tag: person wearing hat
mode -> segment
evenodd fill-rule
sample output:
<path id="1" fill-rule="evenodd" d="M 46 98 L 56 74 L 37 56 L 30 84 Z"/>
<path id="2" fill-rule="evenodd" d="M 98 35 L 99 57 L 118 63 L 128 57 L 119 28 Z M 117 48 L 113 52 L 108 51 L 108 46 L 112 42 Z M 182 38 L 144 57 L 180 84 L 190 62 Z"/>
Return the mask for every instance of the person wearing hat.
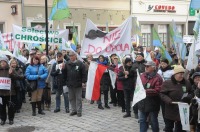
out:
<path id="1" fill-rule="evenodd" d="M 143 53 L 137 53 L 136 55 L 136 59 L 132 66 L 133 69 L 138 69 L 139 74 L 143 73 L 144 71 L 145 73 L 145 64 L 144 66 L 145 62 L 144 55 Z M 138 119 L 138 106 L 137 105 L 138 104 L 134 105 L 133 110 L 134 110 L 135 118 Z"/>
<path id="2" fill-rule="evenodd" d="M 117 106 L 118 102 L 117 93 L 117 89 L 113 88 L 111 84 L 110 89 L 110 93 L 111 101 L 109 103 L 114 105 L 112 106 Z M 115 69 L 117 70 L 118 68 L 118 57 L 115 53 L 110 56 L 111 60 L 110 64 L 112 64 L 110 66 Z"/>
<path id="3" fill-rule="evenodd" d="M 198 123 L 198 112 L 199 106 L 197 102 L 198 102 L 196 98 L 193 98 L 191 101 L 191 109 L 190 107 L 191 112 L 189 113 L 191 113 L 190 117 L 191 115 L 190 126 L 190 131 L 197 132 L 199 132 L 200 130 L 200 123 Z M 194 83 L 192 86 L 192 90 L 194 91 L 194 97 L 200 98 L 200 72 L 195 72 L 192 77 L 192 79 Z"/>
<path id="4" fill-rule="evenodd" d="M 172 75 L 173 75 L 174 72 L 172 67 L 169 65 L 169 61 L 166 59 L 161 59 L 160 67 L 158 71 L 158 74 L 162 77 L 163 81 L 170 80 Z M 165 104 L 162 100 L 161 103 L 161 105 L 162 113 L 164 121 L 165 124 L 165 116 L 164 118 L 165 112 L 164 113 L 165 109 Z M 165 131 L 165 128 L 164 129 Z"/>
<path id="5" fill-rule="evenodd" d="M 125 104 L 126 114 L 123 116 L 124 118 L 131 117 L 131 110 L 130 110 L 131 108 L 130 103 L 132 100 L 135 87 L 137 75 L 136 70 L 132 68 L 132 60 L 130 58 L 126 58 L 124 64 L 124 68 L 126 69 L 120 69 L 120 73 L 118 75 L 118 80 L 121 80 L 123 85 L 123 89 L 125 98 Z"/>
<path id="6" fill-rule="evenodd" d="M 156 47 L 154 51 L 155 51 L 155 58 L 160 62 L 161 55 L 158 47 Z"/>
<path id="7" fill-rule="evenodd" d="M 163 83 L 163 80 L 157 72 L 156 64 L 152 61 L 147 61 L 149 62 L 145 63 L 145 72 L 140 75 L 141 80 L 143 85 L 146 92 L 146 98 L 138 102 L 139 115 L 140 129 L 141 132 L 146 132 L 148 128 L 148 123 L 147 121 L 149 116 L 151 123 L 152 131 L 155 132 L 159 132 L 158 115 L 160 108 L 160 99 L 159 95 L 162 83 Z"/>
<path id="8" fill-rule="evenodd" d="M 174 74 L 172 75 L 170 80 L 166 80 L 163 84 L 160 92 L 160 96 L 162 100 L 165 104 L 165 131 L 170 132 L 172 132 L 175 124 L 175 130 L 176 132 L 180 132 L 183 131 L 180 119 L 179 109 L 177 104 L 173 104 L 173 102 L 179 102 L 190 103 L 191 99 L 193 98 L 193 94 L 190 82 L 188 80 L 184 79 L 184 75 L 185 69 L 180 65 L 175 65 L 174 70 Z"/>
<path id="9" fill-rule="evenodd" d="M 111 81 L 108 69 L 106 69 L 102 76 L 100 83 L 100 87 L 102 94 L 103 92 L 104 98 L 104 104 L 105 108 L 109 109 L 110 109 L 110 106 L 108 104 L 108 97 L 109 89 L 111 86 Z M 103 55 L 100 55 L 98 58 L 97 63 L 103 65 L 107 66 L 108 65 L 108 61 L 106 59 Z M 97 100 L 98 108 L 102 110 L 104 109 L 104 107 L 102 105 L 101 97 L 101 93 L 98 102 Z"/>
<path id="10" fill-rule="evenodd" d="M 69 54 L 70 60 L 65 64 L 64 64 L 62 68 L 62 72 L 65 76 L 64 77 L 64 81 L 66 84 L 68 88 L 69 92 L 69 101 L 71 105 L 72 111 L 70 114 L 70 116 L 72 116 L 76 115 L 79 117 L 83 116 L 82 115 L 82 87 L 85 87 L 85 84 L 87 80 L 87 75 L 85 66 L 82 61 L 77 60 L 77 54 L 72 51 L 70 51 Z"/>
<path id="11" fill-rule="evenodd" d="M 16 81 L 14 80 L 21 78 L 21 76 L 15 72 L 12 68 L 9 67 L 8 61 L 9 61 L 7 57 L 5 56 L 2 57 L 0 57 L 0 77 L 1 79 L 6 78 L 10 78 L 11 80 L 11 84 L 10 89 L 0 89 L 0 98 L 2 99 L 2 103 L 0 103 L 0 114 L 1 122 L 0 124 L 3 125 L 5 124 L 7 117 L 8 116 L 10 126 L 11 125 L 14 123 L 15 108 L 16 102 L 16 92 L 17 87 L 16 86 Z M 7 105 L 8 112 L 6 112 L 6 107 Z"/>
<path id="12" fill-rule="evenodd" d="M 56 107 L 54 111 L 54 113 L 60 112 L 61 99 L 61 95 L 63 95 L 65 108 L 65 112 L 67 113 L 71 112 L 69 110 L 69 106 L 68 91 L 64 92 L 63 87 L 66 86 L 66 82 L 64 80 L 65 76 L 63 72 L 62 71 L 62 65 L 66 64 L 66 61 L 64 60 L 62 52 L 57 52 L 56 58 L 57 56 L 57 62 L 53 64 L 51 74 L 52 77 L 54 77 L 54 81 L 56 94 Z"/>

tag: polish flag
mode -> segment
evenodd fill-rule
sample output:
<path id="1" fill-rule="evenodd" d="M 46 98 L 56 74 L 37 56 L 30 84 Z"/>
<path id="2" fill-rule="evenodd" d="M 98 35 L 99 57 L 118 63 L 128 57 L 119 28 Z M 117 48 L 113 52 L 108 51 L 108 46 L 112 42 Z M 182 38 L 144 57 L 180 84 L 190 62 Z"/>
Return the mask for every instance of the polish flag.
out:
<path id="1" fill-rule="evenodd" d="M 98 100 L 100 96 L 100 82 L 103 75 L 103 74 L 107 68 L 106 66 L 99 64 L 95 62 L 91 62 L 89 67 L 88 74 L 88 78 L 86 88 L 86 99 L 91 100 Z"/>

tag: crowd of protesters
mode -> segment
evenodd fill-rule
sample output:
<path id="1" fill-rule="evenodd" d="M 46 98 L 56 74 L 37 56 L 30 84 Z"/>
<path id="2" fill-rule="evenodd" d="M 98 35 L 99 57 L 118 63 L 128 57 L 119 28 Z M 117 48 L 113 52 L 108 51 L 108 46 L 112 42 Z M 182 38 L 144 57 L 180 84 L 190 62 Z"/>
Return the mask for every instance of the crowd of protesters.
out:
<path id="1" fill-rule="evenodd" d="M 163 131 L 170 132 L 182 132 L 182 125 L 181 125 L 179 112 L 177 103 L 176 105 L 171 102 L 184 102 L 190 104 L 190 117 L 191 131 L 200 131 L 200 125 L 198 122 L 198 101 L 195 99 L 200 97 L 200 60 L 197 68 L 186 73 L 184 60 L 178 60 L 176 53 L 172 48 L 169 52 L 173 60 L 171 63 L 165 58 L 163 58 L 158 48 L 153 49 L 149 47 L 144 51 L 142 46 L 135 47 L 133 53 L 134 51 L 135 56 L 127 55 L 123 57 L 113 54 L 109 57 L 101 55 L 97 58 L 93 58 L 93 54 L 89 54 L 81 61 L 77 59 L 81 49 L 79 45 L 76 52 L 63 50 L 62 51 L 50 50 L 47 56 L 42 52 L 37 49 L 28 50 L 23 48 L 21 51 L 22 55 L 28 59 L 27 63 L 25 64 L 16 59 L 6 55 L 0 57 L 0 77 L 6 77 L 11 78 L 11 86 L 10 90 L 6 90 L 0 89 L 0 95 L 2 102 L 0 105 L 0 111 L 1 125 L 5 124 L 8 115 L 9 124 L 12 125 L 14 122 L 14 117 L 15 113 L 19 113 L 23 103 L 26 103 L 26 94 L 28 93 L 32 108 L 32 116 L 36 116 L 38 114 L 45 115 L 43 109 L 51 109 L 51 94 L 55 94 L 56 106 L 54 110 L 54 114 L 60 112 L 61 102 L 61 95 L 63 95 L 64 101 L 65 112 L 70 113 L 70 117 L 76 115 L 81 118 L 82 114 L 82 100 L 85 96 L 85 90 L 90 62 L 94 61 L 99 64 L 108 66 L 108 68 L 103 75 L 100 83 L 101 95 L 97 101 L 98 107 L 99 110 L 110 109 L 110 105 L 121 107 L 122 113 L 126 113 L 122 116 L 125 118 L 131 117 L 131 113 L 133 113 L 135 118 L 138 119 L 141 132 L 146 132 L 150 124 L 153 132 L 159 132 L 158 115 L 161 109 L 165 126 Z M 137 71 L 139 72 L 142 83 L 146 92 L 146 98 L 140 101 L 132 108 L 131 103 L 136 85 L 137 75 Z M 117 73 L 117 76 L 114 89 L 111 83 L 111 79 L 109 74 L 109 70 L 112 70 Z M 146 55 L 150 55 L 151 61 L 146 60 Z M 91 100 L 91 106 L 95 100 Z M 104 97 L 103 102 L 102 101 L 102 96 Z M 8 109 L 6 113 L 6 105 Z M 39 111 L 35 111 L 37 107 Z M 36 88 L 31 90 L 30 88 Z"/>

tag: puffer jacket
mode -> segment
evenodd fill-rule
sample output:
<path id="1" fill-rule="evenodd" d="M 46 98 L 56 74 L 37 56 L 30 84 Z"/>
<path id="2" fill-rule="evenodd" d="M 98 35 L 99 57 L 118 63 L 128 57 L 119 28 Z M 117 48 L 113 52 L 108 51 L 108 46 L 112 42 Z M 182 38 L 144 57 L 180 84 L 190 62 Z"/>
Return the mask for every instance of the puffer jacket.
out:
<path id="1" fill-rule="evenodd" d="M 16 84 L 15 81 L 12 81 L 17 79 L 21 77 L 13 71 L 12 74 L 9 74 L 9 66 L 5 67 L 7 68 L 2 68 L 0 65 L 0 77 L 4 77 L 11 78 L 11 90 L 0 90 L 0 96 L 5 96 L 16 95 L 16 86 L 15 88 Z"/>
<path id="2" fill-rule="evenodd" d="M 38 88 L 45 88 L 46 84 L 45 81 L 48 75 L 48 72 L 46 68 L 41 64 L 42 65 L 29 65 L 26 69 L 25 75 L 28 80 L 34 80 L 38 80 L 38 83 Z M 40 76 L 41 80 L 40 78 L 39 80 L 38 79 Z"/>
<path id="3" fill-rule="evenodd" d="M 160 109 L 160 99 L 159 95 L 162 83 L 163 83 L 163 79 L 160 76 L 160 75 L 155 72 L 151 76 L 146 73 L 144 73 L 140 75 L 142 83 L 145 89 L 146 93 L 146 98 L 142 100 L 138 103 L 138 109 L 144 112 L 148 112 L 159 111 Z"/>

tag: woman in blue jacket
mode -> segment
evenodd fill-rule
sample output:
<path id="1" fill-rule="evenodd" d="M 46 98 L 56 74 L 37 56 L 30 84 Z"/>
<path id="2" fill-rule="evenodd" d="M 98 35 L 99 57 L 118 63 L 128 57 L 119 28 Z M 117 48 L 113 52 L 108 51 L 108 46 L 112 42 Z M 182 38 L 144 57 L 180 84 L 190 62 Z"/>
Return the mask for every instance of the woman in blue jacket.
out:
<path id="1" fill-rule="evenodd" d="M 37 89 L 33 91 L 32 90 L 31 96 L 32 112 L 32 116 L 36 116 L 36 104 L 37 102 L 38 110 L 38 114 L 40 114 L 44 115 L 45 113 L 42 111 L 41 106 L 41 100 L 43 92 L 43 88 L 45 88 L 45 81 L 48 75 L 48 70 L 41 64 L 40 63 L 40 58 L 36 56 L 32 58 L 31 61 L 30 65 L 27 68 L 25 73 L 26 77 L 29 81 L 33 81 L 37 80 Z"/>

